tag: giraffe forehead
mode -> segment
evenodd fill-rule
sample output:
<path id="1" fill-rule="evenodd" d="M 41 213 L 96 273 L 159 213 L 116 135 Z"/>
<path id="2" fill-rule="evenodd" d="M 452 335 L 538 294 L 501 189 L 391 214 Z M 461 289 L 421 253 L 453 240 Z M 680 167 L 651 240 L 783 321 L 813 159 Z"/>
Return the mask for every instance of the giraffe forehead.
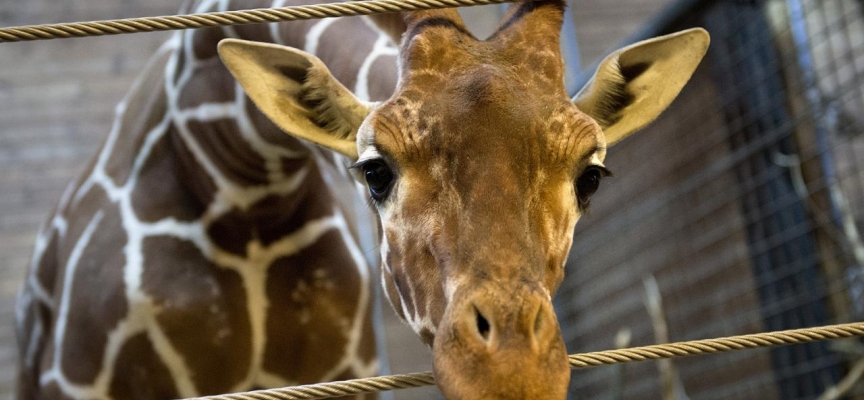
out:
<path id="1" fill-rule="evenodd" d="M 363 142 L 371 144 L 379 151 L 399 161 L 441 162 L 455 166 L 460 160 L 475 163 L 485 163 L 517 159 L 530 164 L 544 163 L 549 166 L 556 164 L 572 165 L 575 160 L 581 159 L 598 148 L 604 147 L 602 131 L 595 121 L 577 109 L 566 97 L 533 96 L 508 83 L 493 79 L 488 74 L 471 77 L 457 78 L 449 85 L 438 86 L 438 90 L 422 92 L 407 90 L 377 110 L 368 121 L 371 128 L 361 133 Z"/>

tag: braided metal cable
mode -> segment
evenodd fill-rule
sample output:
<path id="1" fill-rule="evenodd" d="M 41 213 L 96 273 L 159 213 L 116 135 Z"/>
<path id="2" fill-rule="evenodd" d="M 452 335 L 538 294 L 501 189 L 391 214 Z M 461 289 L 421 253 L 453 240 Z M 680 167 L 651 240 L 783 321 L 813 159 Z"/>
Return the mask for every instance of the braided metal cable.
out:
<path id="1" fill-rule="evenodd" d="M 570 355 L 569 358 L 572 368 L 581 368 L 630 362 L 687 356 L 722 352 L 736 350 L 805 343 L 817 341 L 864 336 L 864 323 L 845 324 L 753 334 L 713 339 L 698 340 L 596 352 Z"/>
<path id="2" fill-rule="evenodd" d="M 255 391 L 221 395 L 201 397 L 187 400 L 269 400 L 322 399 L 382 391 L 435 385 L 432 371 L 422 373 L 416 373 L 386 376 L 325 383 Z"/>
<path id="3" fill-rule="evenodd" d="M 864 336 L 864 322 L 736 336 L 722 338 L 690 341 L 570 355 L 569 360 L 572 368 L 582 368 L 630 362 L 704 354 L 754 348 L 806 343 L 817 341 Z M 373 392 L 433 385 L 435 380 L 431 372 L 369 378 L 256 391 L 203 397 L 187 400 L 288 400 L 321 399 Z"/>
<path id="4" fill-rule="evenodd" d="M 35 40 L 110 35 L 133 33 L 261 23 L 362 15 L 431 9 L 507 3 L 517 0 L 365 0 L 350 2 L 267 8 L 182 15 L 161 16 L 88 22 L 34 25 L 6 28 L 0 28 L 0 43 Z"/>

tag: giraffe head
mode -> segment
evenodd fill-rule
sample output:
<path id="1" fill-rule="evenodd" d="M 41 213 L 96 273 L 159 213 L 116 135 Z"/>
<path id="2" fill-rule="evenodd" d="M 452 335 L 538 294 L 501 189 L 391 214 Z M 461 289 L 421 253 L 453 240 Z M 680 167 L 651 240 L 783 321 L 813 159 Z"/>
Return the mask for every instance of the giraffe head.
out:
<path id="1" fill-rule="evenodd" d="M 570 375 L 564 343 L 550 301 L 562 280 L 575 225 L 607 171 L 603 163 L 608 147 L 652 121 L 677 95 L 705 53 L 709 40 L 706 31 L 697 28 L 621 48 L 602 62 L 592 82 L 571 101 L 564 88 L 559 36 L 564 7 L 559 0 L 538 0 L 513 6 L 499 29 L 485 42 L 472 37 L 454 9 L 408 13 L 401 43 L 399 85 L 390 99 L 380 104 L 363 103 L 342 87 L 315 56 L 277 45 L 229 40 L 219 44 L 223 60 L 257 105 L 286 132 L 346 155 L 380 217 L 383 286 L 395 310 L 433 350 L 436 380 L 447 398 L 564 398 Z"/>

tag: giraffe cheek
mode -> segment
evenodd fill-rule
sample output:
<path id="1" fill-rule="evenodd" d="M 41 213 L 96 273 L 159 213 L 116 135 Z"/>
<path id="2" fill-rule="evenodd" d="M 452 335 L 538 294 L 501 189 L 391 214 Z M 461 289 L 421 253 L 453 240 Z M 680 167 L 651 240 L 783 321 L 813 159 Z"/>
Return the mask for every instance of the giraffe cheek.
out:
<path id="1" fill-rule="evenodd" d="M 390 268 L 385 266 L 382 270 L 382 286 L 385 295 L 390 303 L 391 306 L 394 311 L 401 320 L 407 322 L 407 318 L 403 311 L 401 299 L 392 276 L 389 272 Z"/>
<path id="2" fill-rule="evenodd" d="M 418 316 L 415 279 L 406 266 L 412 266 L 411 262 L 404 259 L 404 254 L 401 242 L 390 243 L 387 239 L 397 237 L 392 230 L 386 230 L 387 234 L 381 247 L 386 246 L 387 252 L 382 255 L 382 277 L 385 291 L 395 311 L 416 333 L 420 334 L 422 327 L 418 320 Z"/>
<path id="3" fill-rule="evenodd" d="M 544 287 L 547 291 L 547 295 L 551 298 L 557 291 L 564 278 L 564 265 L 567 257 L 562 257 L 560 258 L 556 258 L 547 270 L 543 280 Z"/>

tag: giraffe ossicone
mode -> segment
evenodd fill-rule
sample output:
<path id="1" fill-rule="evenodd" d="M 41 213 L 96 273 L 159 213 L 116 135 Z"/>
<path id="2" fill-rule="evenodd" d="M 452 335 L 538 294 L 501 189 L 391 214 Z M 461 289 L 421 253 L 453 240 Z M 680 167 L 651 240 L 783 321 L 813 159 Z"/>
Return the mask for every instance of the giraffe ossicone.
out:
<path id="1" fill-rule="evenodd" d="M 498 30 L 487 40 L 474 39 L 453 9 L 177 32 L 157 53 L 119 106 L 108 137 L 84 175 L 70 186 L 38 237 L 16 314 L 20 358 L 18 399 L 167 399 L 369 376 L 377 372 L 372 293 L 378 277 L 394 310 L 432 348 L 437 384 L 449 399 L 564 399 L 569 376 L 566 353 L 550 300 L 561 282 L 574 227 L 607 170 L 603 163 L 608 147 L 650 122 L 674 99 L 701 60 L 710 41 L 704 30 L 689 30 L 629 46 L 610 55 L 584 90 L 572 100 L 566 95 L 558 40 L 565 4 L 559 0 L 538 0 L 513 5 Z M 249 8 L 247 1 L 189 0 L 183 11 L 202 12 Z M 380 270 L 376 273 L 366 260 L 380 239 Z M 287 0 L 261 0 L 261 6 L 283 6 Z M 374 210 L 368 210 L 355 189 L 359 186 Z"/>

